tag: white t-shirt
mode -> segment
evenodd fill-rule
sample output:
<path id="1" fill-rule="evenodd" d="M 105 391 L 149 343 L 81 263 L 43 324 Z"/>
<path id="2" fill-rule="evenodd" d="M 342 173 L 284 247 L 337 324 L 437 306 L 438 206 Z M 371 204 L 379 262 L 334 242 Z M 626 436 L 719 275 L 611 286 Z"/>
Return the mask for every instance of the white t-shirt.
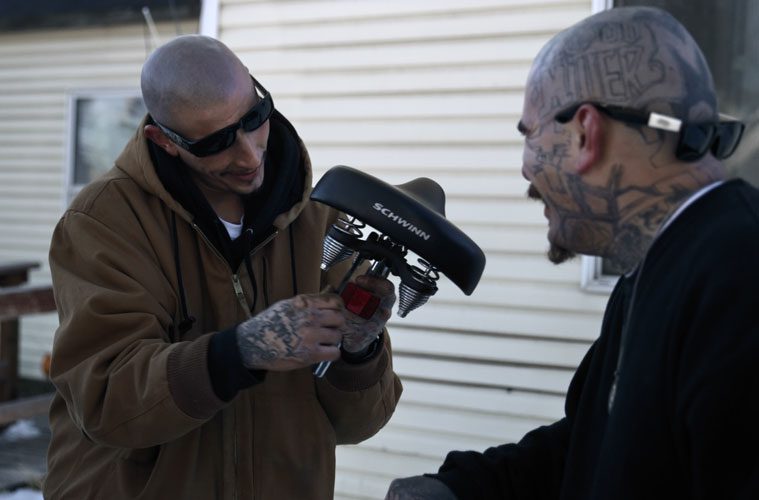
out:
<path id="1" fill-rule="evenodd" d="M 239 224 L 231 223 L 219 217 L 219 219 L 222 223 L 226 229 L 231 239 L 232 240 L 236 240 L 240 235 L 242 230 L 244 218 L 243 216 Z"/>

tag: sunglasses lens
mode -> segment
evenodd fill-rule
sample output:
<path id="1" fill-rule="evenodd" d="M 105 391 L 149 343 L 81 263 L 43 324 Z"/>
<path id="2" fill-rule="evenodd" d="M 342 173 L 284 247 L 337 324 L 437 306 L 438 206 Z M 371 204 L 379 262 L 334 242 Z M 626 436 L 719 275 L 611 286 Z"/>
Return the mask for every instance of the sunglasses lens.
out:
<path id="1" fill-rule="evenodd" d="M 268 95 L 263 98 L 242 118 L 241 122 L 243 130 L 247 132 L 252 132 L 260 127 L 269 119 L 273 109 L 271 97 Z"/>
<path id="2" fill-rule="evenodd" d="M 271 96 L 263 90 L 264 96 L 241 119 L 239 123 L 231 125 L 224 129 L 218 131 L 194 143 L 192 143 L 186 148 L 189 152 L 198 157 L 206 157 L 220 152 L 230 147 L 235 141 L 238 128 L 242 128 L 244 132 L 252 132 L 264 124 L 270 117 L 273 111 L 273 102 Z"/>
<path id="3" fill-rule="evenodd" d="M 221 130 L 193 145 L 190 152 L 199 157 L 203 157 L 215 154 L 231 146 L 235 139 L 236 127 L 232 129 L 227 129 Z"/>
<path id="4" fill-rule="evenodd" d="M 711 124 L 687 124 L 683 126 L 676 154 L 677 158 L 683 161 L 689 162 L 698 160 L 706 153 L 710 146 L 715 132 L 715 127 Z"/>
<path id="5" fill-rule="evenodd" d="M 734 121 L 720 122 L 718 126 L 716 136 L 712 148 L 713 155 L 718 159 L 724 159 L 732 155 L 740 141 L 745 128 L 745 126 L 742 122 Z"/>

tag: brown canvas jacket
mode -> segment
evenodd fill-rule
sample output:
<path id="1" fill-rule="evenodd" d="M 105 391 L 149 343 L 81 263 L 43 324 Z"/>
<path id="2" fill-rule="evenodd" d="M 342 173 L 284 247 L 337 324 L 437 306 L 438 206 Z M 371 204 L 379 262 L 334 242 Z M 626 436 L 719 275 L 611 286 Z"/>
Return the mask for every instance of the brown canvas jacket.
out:
<path id="1" fill-rule="evenodd" d="M 51 375 L 57 390 L 49 415 L 52 433 L 44 491 L 46 499 L 329 499 L 334 494 L 335 444 L 356 443 L 374 435 L 391 417 L 401 392 L 401 384 L 392 370 L 388 333 L 381 353 L 363 364 L 334 363 L 323 379 L 314 378 L 310 369 L 267 373 L 264 381 L 240 391 L 230 402 L 221 401 L 212 389 L 207 356 L 210 337 L 248 318 L 254 285 L 243 265 L 235 271 L 202 234 L 189 213 L 169 195 L 156 175 L 141 128 L 108 174 L 85 187 L 60 220 L 52 240 L 50 262 L 61 325 L 55 335 Z M 345 265 L 323 273 L 319 267 L 323 236 L 337 214 L 334 209 L 309 201 L 312 171 L 304 146 L 300 143 L 308 174 L 302 201 L 275 219 L 276 234 L 253 250 L 251 257 L 259 297 L 267 296 L 270 304 L 292 296 L 291 229 L 298 293 L 316 293 L 343 276 Z M 175 325 L 181 318 L 178 277 L 171 226 L 171 213 L 176 213 L 178 253 L 188 309 L 196 320 L 189 331 L 180 336 Z M 245 297 L 235 296 L 236 282 L 240 283 Z M 257 300 L 256 313 L 265 308 L 264 300 Z"/>

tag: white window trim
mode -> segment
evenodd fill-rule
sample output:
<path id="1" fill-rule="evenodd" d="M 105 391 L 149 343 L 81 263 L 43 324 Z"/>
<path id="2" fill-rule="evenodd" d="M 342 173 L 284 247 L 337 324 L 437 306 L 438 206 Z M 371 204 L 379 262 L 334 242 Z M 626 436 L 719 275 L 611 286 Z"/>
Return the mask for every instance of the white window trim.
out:
<path id="1" fill-rule="evenodd" d="M 592 0 L 592 12 L 595 13 L 612 8 L 614 0 Z"/>
<path id="2" fill-rule="evenodd" d="M 607 294 L 612 290 L 619 278 L 618 275 L 603 274 L 602 265 L 603 263 L 601 257 L 589 256 L 582 256 L 581 267 L 581 290 L 592 293 Z"/>
<path id="3" fill-rule="evenodd" d="M 220 10 L 219 0 L 202 0 L 199 27 L 199 34 L 215 38 L 218 38 L 219 18 L 219 8 Z"/>

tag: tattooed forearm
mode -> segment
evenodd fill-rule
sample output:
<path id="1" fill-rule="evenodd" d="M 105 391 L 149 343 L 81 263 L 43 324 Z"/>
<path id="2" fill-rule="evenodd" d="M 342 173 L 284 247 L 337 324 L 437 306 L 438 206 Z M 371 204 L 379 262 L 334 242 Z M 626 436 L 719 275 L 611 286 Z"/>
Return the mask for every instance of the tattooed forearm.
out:
<path id="1" fill-rule="evenodd" d="M 245 366 L 250 369 L 264 367 L 270 362 L 277 359 L 301 359 L 306 352 L 299 329 L 307 320 L 306 310 L 297 310 L 290 301 L 282 301 L 253 318 L 239 325 L 236 331 L 239 349 Z"/>

